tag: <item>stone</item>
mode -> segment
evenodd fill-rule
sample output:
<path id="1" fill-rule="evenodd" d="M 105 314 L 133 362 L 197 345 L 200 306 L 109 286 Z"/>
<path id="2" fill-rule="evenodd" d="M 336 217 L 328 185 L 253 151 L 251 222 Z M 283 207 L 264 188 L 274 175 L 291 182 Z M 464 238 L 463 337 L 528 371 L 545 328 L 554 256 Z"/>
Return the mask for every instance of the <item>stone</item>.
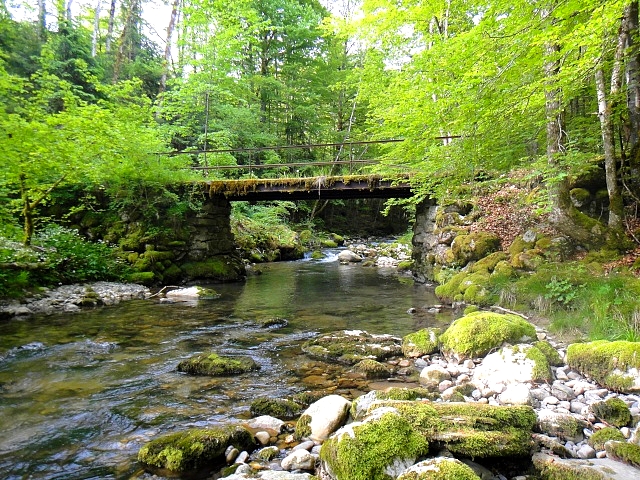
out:
<path id="1" fill-rule="evenodd" d="M 286 420 L 295 418 L 300 414 L 302 407 L 298 404 L 292 401 L 283 399 L 260 398 L 255 400 L 251 403 L 250 410 L 251 415 L 256 416 L 267 415 Z"/>
<path id="2" fill-rule="evenodd" d="M 420 384 L 430 389 L 437 389 L 439 384 L 444 380 L 450 380 L 451 376 L 447 370 L 447 369 L 439 365 L 433 364 L 422 369 L 419 380 Z"/>
<path id="3" fill-rule="evenodd" d="M 309 451 L 316 445 L 313 441 L 305 441 L 295 446 L 292 450 L 292 451 L 301 450 L 301 449 Z"/>
<path id="4" fill-rule="evenodd" d="M 479 382 L 486 384 L 498 378 L 505 384 L 519 384 L 536 381 L 547 381 L 551 379 L 551 372 L 545 356 L 535 347 L 528 345 L 520 344 L 513 346 L 506 346 L 497 351 L 486 356 L 473 372 L 472 381 L 477 384 Z"/>
<path id="5" fill-rule="evenodd" d="M 335 431 L 342 426 L 347 419 L 351 405 L 351 402 L 338 395 L 330 395 L 320 399 L 309 406 L 300 417 L 296 425 L 296 434 L 297 438 L 308 438 L 314 441 L 321 442 L 325 440 Z"/>
<path id="6" fill-rule="evenodd" d="M 338 255 L 338 261 L 342 263 L 357 263 L 362 262 L 363 258 L 361 256 L 350 250 L 342 250 Z"/>
<path id="7" fill-rule="evenodd" d="M 143 467 L 152 471 L 156 469 L 164 469 L 170 472 L 183 474 L 196 471 L 204 467 L 220 465 L 226 462 L 225 453 L 230 444 L 239 449 L 244 449 L 254 445 L 253 437 L 249 431 L 239 426 L 225 426 L 225 427 L 202 429 L 193 429 L 163 436 L 151 441 L 142 447 L 138 453 L 138 460 Z"/>
<path id="8" fill-rule="evenodd" d="M 254 435 L 256 439 L 260 444 L 264 446 L 269 444 L 271 436 L 269 432 L 263 431 L 259 431 Z"/>
<path id="9" fill-rule="evenodd" d="M 297 470 L 305 470 L 310 471 L 315 469 L 315 463 L 316 459 L 309 451 L 302 449 L 291 452 L 291 453 L 282 460 L 281 465 L 283 469 L 288 471 Z"/>
<path id="10" fill-rule="evenodd" d="M 359 362 L 353 366 L 353 371 L 362 375 L 368 379 L 375 379 L 388 378 L 391 374 L 390 369 L 385 365 L 375 360 L 371 359 L 364 359 Z"/>
<path id="11" fill-rule="evenodd" d="M 187 360 L 183 360 L 178 364 L 177 369 L 180 372 L 196 375 L 223 376 L 245 373 L 251 371 L 260 369 L 260 367 L 251 357 L 245 356 L 237 356 L 233 357 L 229 356 L 220 356 L 214 353 L 195 355 Z"/>
<path id="12" fill-rule="evenodd" d="M 567 352 L 567 364 L 584 375 L 593 379 L 602 386 L 611 390 L 632 393 L 640 392 L 640 342 L 616 341 L 612 342 L 602 340 L 594 342 L 582 343 L 569 345 Z"/>
<path id="13" fill-rule="evenodd" d="M 596 456 L 596 451 L 590 445 L 586 444 L 584 444 L 578 449 L 576 454 L 578 458 L 582 459 L 586 459 L 595 458 Z"/>
<path id="14" fill-rule="evenodd" d="M 516 384 L 514 385 L 509 385 L 498 397 L 501 404 L 510 405 L 530 405 L 532 399 L 529 388 L 526 384 Z"/>
<path id="15" fill-rule="evenodd" d="M 475 473 L 473 469 L 459 460 L 453 458 L 441 457 L 438 457 L 422 461 L 408 468 L 397 477 L 397 480 L 431 480 L 444 479 L 467 480 L 480 480 L 480 477 Z"/>
<path id="16" fill-rule="evenodd" d="M 264 430 L 273 435 L 277 435 L 281 433 L 284 426 L 285 422 L 277 418 L 267 415 L 263 415 L 252 419 L 246 422 L 245 425 L 249 428 L 256 431 Z"/>
<path id="17" fill-rule="evenodd" d="M 302 346 L 303 352 L 310 356 L 349 365 L 354 365 L 362 360 L 369 359 L 380 361 L 392 356 L 402 355 L 401 338 L 390 335 L 373 335 L 361 330 L 344 330 L 323 335 L 305 342 Z"/>
<path id="18" fill-rule="evenodd" d="M 535 468 L 542 478 L 549 479 L 558 479 L 562 478 L 569 479 L 610 480 L 636 480 L 639 476 L 640 470 L 631 466 L 620 463 L 607 458 L 597 459 L 562 459 L 554 456 L 539 452 L 534 454 L 532 459 Z"/>
<path id="19" fill-rule="evenodd" d="M 402 345 L 402 351 L 404 355 L 411 358 L 419 357 L 436 353 L 439 349 L 439 342 L 438 338 L 441 333 L 441 330 L 437 328 L 426 328 L 407 335 L 403 338 Z"/>
<path id="20" fill-rule="evenodd" d="M 591 405 L 591 411 L 597 418 L 606 423 L 618 427 L 623 427 L 629 425 L 631 421 L 631 416 L 630 409 L 624 401 L 618 398 L 613 397 L 601 402 L 597 402 Z"/>
<path id="21" fill-rule="evenodd" d="M 580 442 L 583 438 L 583 429 L 586 425 L 569 414 L 564 414 L 555 412 L 548 409 L 542 409 L 537 412 L 537 430 L 542 433 L 552 437 L 557 437 L 563 440 L 570 440 L 574 442 Z"/>
<path id="22" fill-rule="evenodd" d="M 454 321 L 440 337 L 443 352 L 448 355 L 459 360 L 486 355 L 493 349 L 500 347 L 505 341 L 514 343 L 522 340 L 535 338 L 535 327 L 530 323 L 516 315 L 498 313 L 483 311 L 477 311 L 464 316 Z"/>

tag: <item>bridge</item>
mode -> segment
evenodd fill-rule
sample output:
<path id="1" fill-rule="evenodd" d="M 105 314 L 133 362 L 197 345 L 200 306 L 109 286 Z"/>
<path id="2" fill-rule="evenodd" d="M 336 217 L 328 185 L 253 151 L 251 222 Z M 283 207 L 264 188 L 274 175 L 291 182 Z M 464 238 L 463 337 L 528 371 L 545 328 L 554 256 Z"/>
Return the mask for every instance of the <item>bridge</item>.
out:
<path id="1" fill-rule="evenodd" d="M 368 157 L 379 145 L 402 142 L 398 139 L 363 141 L 234 149 L 204 150 L 174 153 L 191 154 L 200 165 L 191 168 L 202 172 L 211 197 L 223 197 L 230 201 L 347 199 L 354 198 L 406 198 L 412 196 L 409 174 L 403 172 L 387 177 L 371 173 L 362 173 L 363 169 L 379 163 L 378 159 Z"/>

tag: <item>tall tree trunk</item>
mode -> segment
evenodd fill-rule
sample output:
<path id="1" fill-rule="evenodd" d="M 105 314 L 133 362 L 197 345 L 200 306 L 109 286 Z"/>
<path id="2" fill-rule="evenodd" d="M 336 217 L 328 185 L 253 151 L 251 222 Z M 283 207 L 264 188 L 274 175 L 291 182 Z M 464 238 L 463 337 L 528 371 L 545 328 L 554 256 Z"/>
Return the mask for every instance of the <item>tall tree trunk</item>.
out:
<path id="1" fill-rule="evenodd" d="M 92 57 L 95 57 L 97 53 L 97 46 L 99 38 L 100 15 L 101 11 L 101 6 L 102 0 L 96 0 L 96 4 L 94 18 L 92 38 L 92 42 L 91 53 Z"/>
<path id="2" fill-rule="evenodd" d="M 114 30 L 115 16 L 117 0 L 111 0 L 109 14 L 108 27 L 105 45 L 105 49 L 107 53 L 111 53 L 112 46 L 113 34 Z"/>
<path id="3" fill-rule="evenodd" d="M 160 80 L 159 93 L 166 91 L 166 85 L 169 68 L 171 61 L 171 51 L 172 39 L 177 17 L 180 0 L 173 0 L 172 9 L 169 24 L 167 28 L 167 32 L 165 49 L 162 75 Z"/>
<path id="4" fill-rule="evenodd" d="M 38 33 L 41 40 L 44 41 L 46 38 L 47 31 L 46 20 L 46 0 L 38 0 Z"/>
<path id="5" fill-rule="evenodd" d="M 635 0 L 630 3 L 626 12 L 628 31 L 626 49 L 626 54 L 628 58 L 625 71 L 627 88 L 627 104 L 629 116 L 629 143 L 628 148 L 632 161 L 636 160 L 640 149 L 640 51 L 636 37 L 639 31 L 639 16 L 638 1 Z"/>
<path id="6" fill-rule="evenodd" d="M 66 19 L 71 25 L 72 18 L 72 14 L 71 9 L 73 0 L 68 0 L 66 7 Z"/>

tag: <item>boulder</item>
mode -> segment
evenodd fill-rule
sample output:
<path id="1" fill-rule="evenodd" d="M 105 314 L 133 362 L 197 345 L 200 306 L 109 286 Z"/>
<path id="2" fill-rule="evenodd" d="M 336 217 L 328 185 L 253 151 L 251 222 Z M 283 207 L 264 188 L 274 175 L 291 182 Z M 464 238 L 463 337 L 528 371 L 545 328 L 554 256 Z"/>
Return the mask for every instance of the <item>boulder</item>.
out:
<path id="1" fill-rule="evenodd" d="M 602 386 L 611 390 L 629 393 L 640 393 L 640 342 L 616 341 L 612 342 L 601 340 L 587 343 L 571 344 L 567 350 L 567 364 L 582 374 L 594 380 Z"/>
<path id="2" fill-rule="evenodd" d="M 501 346 L 506 342 L 511 343 L 522 342 L 536 338 L 536 331 L 533 325 L 517 315 L 496 313 L 485 311 L 477 311 L 468 314 L 454 321 L 440 338 L 443 353 L 459 360 L 465 358 L 482 356 Z"/>
<path id="3" fill-rule="evenodd" d="M 285 423 L 281 420 L 272 416 L 267 415 L 263 415 L 257 417 L 250 420 L 245 423 L 246 427 L 254 431 L 259 431 L 263 430 L 268 432 L 275 436 L 281 433 Z"/>
<path id="4" fill-rule="evenodd" d="M 283 469 L 288 471 L 301 470 L 311 471 L 315 469 L 316 458 L 309 451 L 302 449 L 294 451 L 288 455 L 280 462 Z"/>
<path id="5" fill-rule="evenodd" d="M 321 442 L 325 440 L 334 432 L 344 424 L 348 418 L 351 402 L 338 395 L 331 395 L 324 397 L 310 405 L 300 417 L 296 425 L 296 438 L 308 438 L 314 441 Z"/>
<path id="6" fill-rule="evenodd" d="M 608 458 L 597 459 L 562 459 L 556 456 L 543 453 L 535 453 L 533 456 L 533 464 L 539 476 L 543 480 L 568 479 L 609 480 L 636 480 L 640 474 L 640 470 L 629 465 L 626 465 Z"/>
<path id="7" fill-rule="evenodd" d="M 587 426 L 585 422 L 581 421 L 569 414 L 560 413 L 547 409 L 542 409 L 537 412 L 537 430 L 542 433 L 552 437 L 557 437 L 566 441 L 580 442 L 583 438 L 583 429 Z"/>
<path id="8" fill-rule="evenodd" d="M 353 367 L 353 371 L 362 375 L 368 379 L 373 379 L 388 378 L 391 374 L 390 369 L 385 365 L 375 360 L 371 359 L 364 359 L 359 362 Z"/>
<path id="9" fill-rule="evenodd" d="M 225 426 L 225 427 L 202 429 L 193 429 L 163 436 L 148 443 L 141 448 L 138 453 L 138 460 L 144 468 L 151 471 L 164 470 L 178 474 L 196 473 L 205 470 L 211 471 L 218 466 L 222 466 L 226 462 L 225 452 L 229 446 L 234 446 L 240 450 L 244 450 L 254 446 L 253 437 L 249 431 L 239 426 Z"/>
<path id="10" fill-rule="evenodd" d="M 359 330 L 345 330 L 328 334 L 309 340 L 302 345 L 302 349 L 307 355 L 329 361 L 352 365 L 366 359 L 382 360 L 392 356 L 397 356 L 402 354 L 401 338 L 390 335 L 375 335 Z"/>
<path id="11" fill-rule="evenodd" d="M 629 425 L 632 419 L 630 410 L 626 403 L 621 398 L 613 397 L 604 401 L 595 403 L 591 405 L 591 411 L 597 418 L 606 423 L 618 427 L 623 427 Z"/>
<path id="12" fill-rule="evenodd" d="M 520 344 L 513 346 L 508 346 L 486 356 L 473 372 L 472 381 L 476 383 L 488 384 L 498 378 L 505 384 L 516 384 L 529 383 L 535 381 L 543 381 L 547 382 L 551 380 L 551 371 L 546 357 L 538 348 L 531 345 Z"/>
<path id="13" fill-rule="evenodd" d="M 214 290 L 205 288 L 198 286 L 193 286 L 191 287 L 179 288 L 174 290 L 168 291 L 165 295 L 166 298 L 176 301 L 187 301 L 197 299 L 212 299 L 219 298 L 220 295 Z"/>
<path id="14" fill-rule="evenodd" d="M 397 477 L 397 480 L 442 480 L 446 479 L 465 480 L 480 480 L 480 477 L 475 473 L 473 469 L 457 459 L 445 457 L 438 457 L 422 461 L 410 467 Z"/>
<path id="15" fill-rule="evenodd" d="M 180 372 L 197 375 L 222 376 L 245 373 L 254 370 L 260 369 L 260 366 L 250 357 L 245 356 L 223 357 L 213 353 L 203 353 L 190 358 L 179 363 L 177 369 Z"/>
<path id="16" fill-rule="evenodd" d="M 252 401 L 250 408 L 250 413 L 254 416 L 267 415 L 286 420 L 294 418 L 300 414 L 302 407 L 298 404 L 292 401 L 284 399 L 278 399 L 262 398 Z"/>
<path id="17" fill-rule="evenodd" d="M 358 263 L 362 261 L 363 259 L 361 256 L 355 253 L 350 250 L 342 250 L 338 255 L 338 259 L 340 263 Z"/>
<path id="18" fill-rule="evenodd" d="M 438 338 L 441 333 L 440 329 L 436 328 L 426 328 L 407 335 L 403 338 L 402 345 L 402 351 L 405 356 L 408 357 L 414 358 L 435 353 L 439 350 L 439 342 Z"/>
<path id="19" fill-rule="evenodd" d="M 442 381 L 451 379 L 451 376 L 447 369 L 446 369 L 440 365 L 433 364 L 423 368 L 420 374 L 419 382 L 423 385 L 428 389 L 437 389 L 439 385 Z"/>

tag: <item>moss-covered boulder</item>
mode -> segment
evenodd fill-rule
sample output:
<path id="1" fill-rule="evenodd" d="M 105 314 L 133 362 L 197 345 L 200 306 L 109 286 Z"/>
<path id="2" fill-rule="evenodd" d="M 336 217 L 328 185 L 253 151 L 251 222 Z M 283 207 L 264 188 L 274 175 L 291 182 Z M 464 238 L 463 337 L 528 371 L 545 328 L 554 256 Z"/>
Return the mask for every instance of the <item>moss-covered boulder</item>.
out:
<path id="1" fill-rule="evenodd" d="M 570 414 L 561 413 L 546 409 L 542 409 L 537 412 L 537 420 L 536 427 L 537 431 L 551 437 L 556 437 L 565 441 L 572 441 L 575 443 L 582 441 L 584 428 L 587 427 L 586 422 L 579 420 Z"/>
<path id="2" fill-rule="evenodd" d="M 407 335 L 403 338 L 402 345 L 402 351 L 405 356 L 413 358 L 436 353 L 439 349 L 439 340 L 438 338 L 441 333 L 440 328 L 426 328 Z"/>
<path id="3" fill-rule="evenodd" d="M 428 452 L 429 444 L 425 437 L 415 430 L 407 419 L 395 412 L 389 412 L 376 416 L 372 416 L 361 422 L 354 422 L 340 429 L 324 443 L 320 451 L 321 469 L 331 478 L 343 480 L 393 480 L 407 468 L 415 463 L 416 459 Z"/>
<path id="4" fill-rule="evenodd" d="M 476 232 L 472 232 L 466 235 L 458 235 L 453 241 L 451 245 L 451 252 L 453 256 L 453 264 L 460 266 L 464 266 L 470 262 L 479 260 L 500 249 L 500 238 L 493 233 L 480 231 Z"/>
<path id="5" fill-rule="evenodd" d="M 591 437 L 590 436 L 588 440 L 588 444 L 597 451 L 601 451 L 605 449 L 605 444 L 610 441 L 626 441 L 625 437 L 617 428 L 611 427 L 605 427 L 593 433 Z"/>
<path id="6" fill-rule="evenodd" d="M 303 413 L 297 421 L 295 434 L 298 439 L 308 438 L 317 442 L 322 442 L 345 423 L 348 417 L 351 406 L 351 402 L 338 395 L 328 395 L 311 404 Z"/>
<path id="7" fill-rule="evenodd" d="M 250 410 L 251 415 L 255 417 L 259 416 L 268 415 L 279 419 L 288 420 L 296 417 L 302 412 L 302 407 L 298 403 L 284 399 L 272 399 L 264 398 L 255 400 L 251 403 Z"/>
<path id="8" fill-rule="evenodd" d="M 605 448 L 608 457 L 630 464 L 636 467 L 640 467 L 640 446 L 622 441 L 610 441 L 605 444 Z"/>
<path id="9" fill-rule="evenodd" d="M 515 384 L 535 382 L 550 382 L 552 378 L 551 370 L 546 356 L 534 345 L 519 344 L 512 346 L 506 346 L 486 356 L 473 372 L 473 381 L 477 383 L 481 382 L 487 385 L 494 383 L 496 378 L 500 378 L 501 382 L 507 384 Z"/>
<path id="10" fill-rule="evenodd" d="M 385 365 L 375 360 L 371 359 L 366 359 L 359 362 L 353 366 L 353 371 L 363 376 L 368 379 L 375 379 L 388 378 L 391 374 L 390 369 Z"/>
<path id="11" fill-rule="evenodd" d="M 584 375 L 593 379 L 602 386 L 611 390 L 629 393 L 640 393 L 640 342 L 616 341 L 612 342 L 602 340 L 593 342 L 574 344 L 570 345 L 567 350 L 567 364 Z"/>
<path id="12" fill-rule="evenodd" d="M 250 357 L 243 356 L 229 357 L 223 357 L 213 353 L 208 354 L 204 353 L 183 361 L 178 364 L 177 370 L 180 372 L 196 375 L 223 376 L 246 373 L 247 372 L 260 369 L 260 366 Z"/>
<path id="13" fill-rule="evenodd" d="M 231 445 L 240 450 L 248 449 L 254 445 L 253 436 L 245 429 L 236 425 L 216 428 L 200 429 L 194 429 L 167 435 L 151 441 L 142 447 L 138 453 L 138 460 L 145 469 L 155 472 L 177 474 L 193 473 L 212 470 L 223 465 L 225 461 L 225 450 Z"/>
<path id="14" fill-rule="evenodd" d="M 238 281 L 245 277 L 246 273 L 244 265 L 242 261 L 239 257 L 228 255 L 222 255 L 213 257 L 200 261 L 189 262 L 181 265 L 181 269 L 185 277 L 185 280 L 190 281 L 200 279 L 207 279 L 215 282 Z"/>
<path id="15" fill-rule="evenodd" d="M 562 459 L 557 456 L 538 452 L 533 455 L 532 461 L 537 474 L 536 478 L 543 480 L 611 480 L 611 468 L 607 465 L 593 465 L 593 462 L 586 462 L 581 460 L 571 459 Z"/>
<path id="16" fill-rule="evenodd" d="M 309 340 L 302 345 L 302 349 L 307 355 L 325 360 L 338 362 L 349 365 L 353 365 L 365 359 L 383 360 L 389 357 L 401 355 L 402 351 L 401 338 L 390 335 L 375 335 L 359 330 L 346 330 L 328 334 Z"/>
<path id="17" fill-rule="evenodd" d="M 480 480 L 480 477 L 474 472 L 472 468 L 458 460 L 453 458 L 441 457 L 437 457 L 419 462 L 403 472 L 396 480 Z"/>
<path id="18" fill-rule="evenodd" d="M 440 338 L 443 352 L 458 359 L 465 358 L 483 356 L 493 349 L 500 347 L 504 342 L 513 343 L 535 339 L 536 335 L 535 327 L 530 323 L 517 315 L 505 314 L 483 311 L 477 311 L 464 316 L 454 321 Z"/>
<path id="19" fill-rule="evenodd" d="M 591 411 L 597 418 L 606 423 L 618 427 L 623 427 L 629 425 L 632 418 L 630 410 L 626 403 L 620 398 L 613 397 L 601 402 L 597 402 L 591 405 Z"/>
<path id="20" fill-rule="evenodd" d="M 534 347 L 541 351 L 546 358 L 549 365 L 554 366 L 561 366 L 564 364 L 563 360 L 557 350 L 549 342 L 545 340 L 541 340 L 534 343 Z"/>

